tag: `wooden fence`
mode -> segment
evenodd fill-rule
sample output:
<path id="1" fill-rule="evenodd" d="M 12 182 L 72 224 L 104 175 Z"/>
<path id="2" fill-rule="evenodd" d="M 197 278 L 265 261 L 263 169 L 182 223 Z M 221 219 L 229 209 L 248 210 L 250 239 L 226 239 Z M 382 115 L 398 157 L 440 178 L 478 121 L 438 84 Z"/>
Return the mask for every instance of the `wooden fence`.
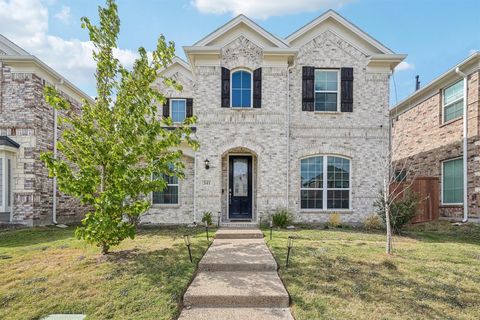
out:
<path id="1" fill-rule="evenodd" d="M 439 179 L 435 177 L 418 177 L 413 182 L 410 188 L 419 195 L 420 200 L 419 207 L 419 213 L 412 221 L 412 223 L 417 223 L 437 220 L 439 216 Z M 395 182 L 390 187 L 391 192 L 397 193 L 401 197 L 411 182 Z"/>

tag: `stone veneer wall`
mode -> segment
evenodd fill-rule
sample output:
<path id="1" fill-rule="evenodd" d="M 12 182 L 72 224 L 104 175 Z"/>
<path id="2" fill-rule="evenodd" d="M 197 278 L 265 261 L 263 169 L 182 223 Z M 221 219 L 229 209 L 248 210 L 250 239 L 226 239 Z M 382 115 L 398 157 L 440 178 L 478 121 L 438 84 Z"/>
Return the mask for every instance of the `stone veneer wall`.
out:
<path id="1" fill-rule="evenodd" d="M 53 109 L 44 101 L 43 90 L 45 84 L 43 80 L 34 74 L 30 73 L 16 73 L 6 66 L 2 66 L 2 82 L 0 86 L 2 97 L 0 108 L 0 135 L 7 135 L 21 145 L 16 155 L 13 173 L 13 222 L 32 226 L 37 225 L 52 224 L 52 204 L 53 182 L 40 158 L 42 152 L 53 150 Z M 59 193 L 57 199 L 57 222 L 65 222 L 80 221 L 85 210 L 75 200 Z M 77 110 L 79 107 L 79 103 L 70 98 L 66 97 Z"/>
<path id="2" fill-rule="evenodd" d="M 441 171 L 442 161 L 463 156 L 463 118 L 458 118 L 443 125 L 442 120 L 441 90 L 433 95 L 397 117 L 393 116 L 393 126 L 392 130 L 393 140 L 394 160 L 400 165 L 407 164 L 408 170 L 408 177 L 422 176 L 439 177 L 439 189 L 441 193 Z M 479 70 L 469 74 L 467 83 L 468 91 L 467 95 L 469 128 L 468 133 L 468 196 L 469 216 L 480 218 L 480 120 L 479 97 Z M 463 206 L 442 205 L 440 196 L 440 215 L 446 217 L 461 217 L 463 213 Z"/>

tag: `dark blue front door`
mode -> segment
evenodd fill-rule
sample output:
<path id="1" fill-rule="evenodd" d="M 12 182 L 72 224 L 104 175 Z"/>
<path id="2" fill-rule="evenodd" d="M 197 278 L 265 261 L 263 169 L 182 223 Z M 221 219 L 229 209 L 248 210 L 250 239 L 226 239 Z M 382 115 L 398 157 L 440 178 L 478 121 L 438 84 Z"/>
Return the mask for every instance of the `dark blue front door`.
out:
<path id="1" fill-rule="evenodd" d="M 252 219 L 252 163 L 252 156 L 229 156 L 229 219 Z"/>

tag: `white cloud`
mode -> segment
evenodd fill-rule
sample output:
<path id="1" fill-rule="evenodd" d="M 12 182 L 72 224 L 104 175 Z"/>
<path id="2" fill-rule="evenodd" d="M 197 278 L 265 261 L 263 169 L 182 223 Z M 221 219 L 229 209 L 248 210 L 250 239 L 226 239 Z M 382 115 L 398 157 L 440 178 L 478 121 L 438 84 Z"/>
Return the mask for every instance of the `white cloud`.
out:
<path id="1" fill-rule="evenodd" d="M 81 88 L 91 88 L 94 81 L 94 75 L 96 66 L 92 57 L 93 43 L 89 41 L 82 41 L 78 39 L 65 39 L 48 33 L 48 9 L 44 2 L 37 0 L 0 0 L 0 32 L 12 41 L 30 53 L 36 56 L 64 76 L 69 80 Z M 118 49 L 114 51 L 116 56 L 124 66 L 131 67 L 138 54 L 130 50 L 122 49 Z"/>
<path id="2" fill-rule="evenodd" d="M 71 16 L 71 12 L 70 7 L 67 6 L 63 6 L 61 10 L 53 16 L 62 22 L 68 24 L 70 21 Z"/>
<path id="3" fill-rule="evenodd" d="M 193 6 L 203 13 L 223 14 L 230 13 L 233 15 L 244 14 L 250 17 L 265 19 L 271 16 L 279 16 L 296 13 L 314 11 L 321 9 L 339 8 L 345 4 L 354 1 L 352 0 L 192 0 L 191 2 Z"/>
<path id="4" fill-rule="evenodd" d="M 402 61 L 395 69 L 395 71 L 402 71 L 411 70 L 415 69 L 415 65 L 407 62 L 406 61 Z"/>

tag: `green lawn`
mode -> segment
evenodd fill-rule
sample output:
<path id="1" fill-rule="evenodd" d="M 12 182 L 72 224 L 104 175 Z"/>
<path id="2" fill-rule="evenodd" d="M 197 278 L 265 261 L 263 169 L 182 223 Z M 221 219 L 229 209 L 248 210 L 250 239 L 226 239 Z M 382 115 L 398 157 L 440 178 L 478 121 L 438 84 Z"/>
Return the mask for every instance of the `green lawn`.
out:
<path id="1" fill-rule="evenodd" d="M 193 276 L 197 264 L 190 263 L 182 235 L 186 233 L 192 234 L 192 247 L 195 263 L 199 260 L 208 246 L 205 236 L 200 229 L 173 228 L 141 230 L 135 240 L 127 240 L 106 257 L 99 254 L 99 249 L 74 238 L 74 228 L 63 229 L 48 227 L 9 231 L 0 231 L 0 319 L 37 319 L 49 314 L 58 313 L 82 313 L 88 315 L 87 319 L 172 319 L 178 315 L 182 296 Z"/>
<path id="2" fill-rule="evenodd" d="M 280 275 L 290 293 L 292 301 L 292 312 L 297 320 L 309 319 L 480 319 L 480 227 L 472 225 L 452 226 L 444 221 L 433 224 L 412 226 L 402 237 L 394 237 L 394 255 L 388 257 L 385 253 L 385 239 L 383 234 L 376 234 L 344 229 L 324 230 L 274 231 L 273 240 L 268 242 L 280 266 Z M 299 237 L 294 243 L 289 268 L 285 268 L 287 238 L 290 234 Z M 267 241 L 270 233 L 264 230 Z"/>

